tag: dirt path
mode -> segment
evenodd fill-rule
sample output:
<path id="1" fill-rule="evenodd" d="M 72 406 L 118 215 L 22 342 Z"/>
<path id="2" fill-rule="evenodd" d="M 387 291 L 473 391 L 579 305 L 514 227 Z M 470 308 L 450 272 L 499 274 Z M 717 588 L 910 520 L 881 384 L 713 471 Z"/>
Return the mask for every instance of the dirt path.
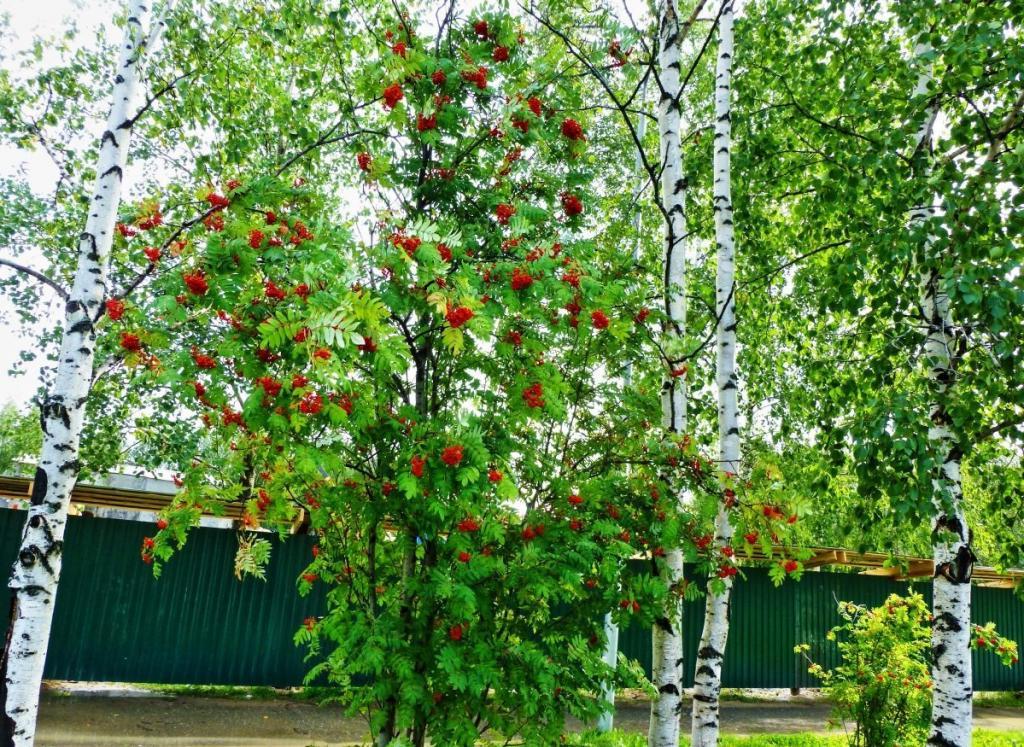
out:
<path id="1" fill-rule="evenodd" d="M 138 697 L 118 698 L 44 695 L 36 744 L 40 747 L 187 747 L 327 747 L 364 743 L 368 731 L 364 722 L 344 718 L 337 709 L 280 699 L 244 701 L 214 698 L 171 697 Z M 732 734 L 824 732 L 830 709 L 822 703 L 752 703 L 724 702 L 722 717 L 723 731 Z M 1024 710 L 995 708 L 976 709 L 976 728 L 1024 731 Z M 648 704 L 642 700 L 628 700 L 618 703 L 615 726 L 626 731 L 647 732 Z M 573 731 L 583 728 L 579 723 L 572 723 Z"/>

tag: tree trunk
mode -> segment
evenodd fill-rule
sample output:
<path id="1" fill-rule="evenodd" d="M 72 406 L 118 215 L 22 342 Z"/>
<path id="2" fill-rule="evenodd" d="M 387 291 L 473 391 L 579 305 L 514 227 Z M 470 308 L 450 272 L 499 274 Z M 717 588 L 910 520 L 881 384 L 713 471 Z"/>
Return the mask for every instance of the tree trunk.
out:
<path id="1" fill-rule="evenodd" d="M 960 467 L 962 449 L 956 440 L 946 406 L 950 392 L 955 382 L 958 353 L 954 352 L 957 334 L 941 271 L 930 256 L 931 237 L 925 239 L 920 271 L 922 286 L 921 305 L 926 327 L 925 354 L 932 397 L 928 438 L 938 468 L 932 482 L 936 517 L 933 523 L 933 555 L 935 570 L 933 581 L 932 677 L 933 683 L 931 733 L 927 743 L 944 747 L 968 747 L 971 743 L 973 708 L 972 665 L 970 648 L 971 626 L 971 574 L 975 557 L 971 547 L 971 535 L 963 512 Z M 928 107 L 925 121 L 917 132 L 915 143 L 916 176 L 923 180 L 928 174 L 933 144 L 933 131 L 938 112 L 937 102 Z M 926 61 L 916 83 L 914 99 L 927 94 L 932 77 Z M 911 211 L 910 229 L 919 228 L 929 217 L 932 208 L 924 204 Z M 926 45 L 920 45 L 914 50 L 919 59 L 930 50 Z"/>
<path id="2" fill-rule="evenodd" d="M 968 747 L 971 743 L 973 709 L 972 664 L 970 647 L 971 631 L 971 574 L 975 557 L 971 547 L 971 535 L 963 512 L 960 467 L 962 450 L 954 438 L 944 400 L 955 381 L 955 359 L 950 350 L 956 339 L 948 296 L 942 287 L 943 279 L 937 270 L 925 275 L 922 307 L 928 327 L 925 354 L 930 367 L 929 376 L 935 398 L 931 407 L 928 437 L 937 461 L 937 474 L 933 481 L 933 499 L 937 513 L 933 525 L 933 552 L 934 566 L 932 616 L 932 677 L 933 681 L 932 726 L 928 743 L 945 747 Z"/>
<path id="3" fill-rule="evenodd" d="M 139 86 L 141 58 L 146 46 L 144 28 L 149 13 L 147 0 L 131 0 L 112 91 L 112 106 L 100 144 L 91 207 L 83 233 L 79 237 L 77 270 L 65 311 L 64 327 L 55 380 L 41 407 L 43 442 L 21 544 L 9 581 L 12 597 L 9 634 L 0 665 L 0 692 L 3 696 L 5 712 L 0 728 L 1 744 L 23 747 L 33 744 L 39 694 L 61 568 L 62 546 L 71 494 L 79 471 L 79 445 L 86 402 L 92 383 L 96 334 L 93 323 L 104 299 L 107 271 L 133 120 L 133 108 Z"/>
<path id="4" fill-rule="evenodd" d="M 975 558 L 970 544 L 971 536 L 963 513 L 960 471 L 961 449 L 955 442 L 943 398 L 953 383 L 955 375 L 949 348 L 954 338 L 948 297 L 941 287 L 942 277 L 934 271 L 927 280 L 922 306 L 928 320 L 927 359 L 931 367 L 930 375 L 937 397 L 931 408 L 932 424 L 927 434 L 940 463 L 938 475 L 933 481 L 934 499 L 937 514 L 933 524 L 933 554 L 935 569 L 933 584 L 932 676 L 933 682 L 932 725 L 928 743 L 945 747 L 968 747 L 971 743 L 972 719 L 971 602 L 971 572 Z"/>
<path id="5" fill-rule="evenodd" d="M 396 710 L 397 706 L 392 697 L 385 705 L 386 715 L 385 722 L 376 736 L 374 740 L 375 747 L 386 747 L 396 738 L 395 727 Z"/>
<path id="6" fill-rule="evenodd" d="M 607 613 L 604 618 L 604 631 L 607 639 L 607 643 L 603 657 L 604 663 L 613 668 L 617 665 L 619 630 L 618 626 L 613 620 L 611 614 Z M 615 690 L 613 683 L 609 682 L 602 682 L 601 697 L 610 704 L 610 710 L 601 714 L 598 719 L 595 726 L 598 733 L 606 733 L 612 731 L 614 720 Z"/>
<path id="7" fill-rule="evenodd" d="M 716 382 L 718 390 L 719 457 L 723 491 L 716 516 L 714 546 L 720 550 L 731 545 L 733 531 L 724 493 L 740 470 L 740 443 L 737 402 L 738 384 L 735 372 L 736 340 L 733 206 L 731 199 L 731 79 L 734 44 L 732 0 L 723 0 L 719 21 L 720 40 L 716 67 L 713 204 L 717 250 L 716 310 L 718 318 Z M 691 742 L 694 747 L 714 747 L 719 741 L 719 699 L 721 687 L 721 671 L 728 636 L 732 575 L 720 580 L 726 586 L 720 594 L 713 593 L 713 578 L 708 584 L 704 625 L 696 662 L 692 711 Z M 722 562 L 731 562 L 722 554 Z"/>
<path id="8" fill-rule="evenodd" d="M 665 259 L 664 263 L 665 345 L 669 357 L 680 355 L 686 324 L 685 286 L 686 236 L 685 205 L 686 181 L 682 172 L 681 141 L 680 74 L 682 30 L 675 0 L 664 0 L 659 11 L 659 70 L 661 90 L 658 112 L 659 140 L 660 144 L 662 205 L 666 215 L 664 225 Z M 651 707 L 649 737 L 650 747 L 677 747 L 679 742 L 683 663 L 681 595 L 675 593 L 683 581 L 683 553 L 679 547 L 668 549 L 662 574 L 670 592 L 663 614 L 652 628 L 652 680 L 658 694 Z M 686 427 L 687 394 L 685 377 L 672 375 L 673 361 L 668 360 L 661 393 L 662 425 L 667 435 L 682 433 Z"/>

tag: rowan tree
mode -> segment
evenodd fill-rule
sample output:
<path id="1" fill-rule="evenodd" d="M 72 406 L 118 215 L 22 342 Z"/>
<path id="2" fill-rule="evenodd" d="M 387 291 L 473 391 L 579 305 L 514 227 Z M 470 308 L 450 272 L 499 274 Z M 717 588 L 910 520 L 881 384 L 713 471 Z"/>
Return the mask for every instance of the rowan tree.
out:
<path id="1" fill-rule="evenodd" d="M 376 740 L 470 744 L 486 729 L 549 738 L 561 732 L 565 712 L 592 718 L 603 703 L 593 696 L 602 680 L 637 681 L 628 667 L 612 672 L 602 661 L 601 614 L 612 608 L 621 619 L 650 620 L 668 589 L 646 566 L 631 574 L 626 561 L 641 551 L 654 569 L 684 533 L 673 499 L 681 482 L 711 472 L 686 438 L 665 444 L 656 431 L 631 443 L 616 426 L 625 393 L 602 369 L 645 335 L 643 310 L 627 297 L 628 258 L 604 251 L 584 234 L 590 220 L 586 119 L 570 108 L 580 94 L 566 86 L 517 21 L 503 14 L 487 13 L 465 22 L 449 17 L 433 37 L 419 36 L 413 14 L 387 18 L 353 80 L 369 106 L 358 109 L 362 136 L 353 142 L 346 167 L 366 208 L 358 235 L 299 179 L 218 185 L 202 195 L 214 212 L 170 253 L 180 271 L 155 278 L 147 301 L 130 305 L 110 327 L 107 345 L 124 349 L 140 377 L 173 391 L 207 428 L 208 448 L 226 458 L 213 464 L 198 460 L 161 529 L 140 551 L 158 567 L 184 539 L 200 510 L 243 499 L 246 525 L 286 527 L 303 511 L 319 538 L 318 552 L 298 584 L 331 583 L 328 615 L 301 628 L 298 638 L 327 656 L 313 671 L 343 686 L 351 709 L 371 711 Z M 238 567 L 256 571 L 266 548 L 255 535 L 243 540 Z"/>

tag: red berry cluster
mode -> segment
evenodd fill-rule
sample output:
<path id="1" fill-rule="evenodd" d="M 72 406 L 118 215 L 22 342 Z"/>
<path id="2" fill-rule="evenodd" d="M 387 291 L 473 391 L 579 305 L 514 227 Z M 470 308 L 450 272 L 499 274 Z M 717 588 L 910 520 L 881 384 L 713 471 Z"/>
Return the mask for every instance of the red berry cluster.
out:
<path id="1" fill-rule="evenodd" d="M 561 132 L 564 137 L 571 141 L 581 141 L 586 139 L 581 125 L 575 119 L 567 118 L 562 123 L 561 128 Z"/>
<path id="2" fill-rule="evenodd" d="M 511 288 L 516 291 L 524 290 L 530 287 L 534 281 L 534 278 L 528 273 L 517 267 L 513 271 L 511 279 Z"/>
<path id="3" fill-rule="evenodd" d="M 583 205 L 579 197 L 569 192 L 566 192 L 561 195 L 561 203 L 566 216 L 573 217 L 580 215 L 583 211 Z"/>
<path id="4" fill-rule="evenodd" d="M 401 87 L 398 83 L 394 83 L 384 89 L 382 94 L 384 102 L 384 106 L 389 109 L 393 109 L 404 97 L 404 93 Z"/>
<path id="5" fill-rule="evenodd" d="M 541 383 L 537 382 L 525 389 L 522 394 L 523 399 L 527 406 L 531 408 L 539 408 L 544 407 L 543 391 Z"/>
<path id="6" fill-rule="evenodd" d="M 441 455 L 441 460 L 447 465 L 453 467 L 458 466 L 464 458 L 464 448 L 460 445 L 453 445 L 442 450 Z"/>
<path id="7" fill-rule="evenodd" d="M 470 308 L 463 306 L 460 306 L 449 309 L 446 315 L 446 319 L 452 328 L 458 328 L 470 320 L 474 317 L 474 313 Z"/>

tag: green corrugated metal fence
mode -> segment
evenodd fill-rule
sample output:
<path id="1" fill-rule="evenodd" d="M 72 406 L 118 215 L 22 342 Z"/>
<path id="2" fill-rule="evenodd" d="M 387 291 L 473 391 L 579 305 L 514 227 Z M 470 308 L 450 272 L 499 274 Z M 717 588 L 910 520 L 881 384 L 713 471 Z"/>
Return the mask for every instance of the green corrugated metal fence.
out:
<path id="1" fill-rule="evenodd" d="M 206 684 L 290 686 L 301 684 L 307 668 L 303 649 L 293 646 L 292 636 L 307 615 L 314 615 L 325 607 L 323 591 L 300 599 L 294 582 L 311 558 L 312 538 L 299 536 L 283 544 L 271 537 L 274 547 L 266 582 L 252 579 L 237 582 L 232 571 L 237 544 L 234 532 L 215 529 L 195 529 L 183 551 L 164 567 L 161 579 L 153 579 L 151 567 L 140 562 L 142 537 L 155 532 L 153 524 L 119 520 L 72 517 L 67 528 L 63 569 L 45 672 L 47 678 L 78 680 Z M 5 578 L 17 549 L 25 513 L 0 509 L 0 552 Z"/>
<path id="2" fill-rule="evenodd" d="M 72 517 L 68 526 L 64 564 L 45 676 L 58 679 L 176 683 L 291 686 L 301 684 L 307 668 L 303 649 L 294 646 L 291 638 L 306 616 L 321 613 L 325 605 L 322 587 L 304 599 L 298 596 L 294 582 L 311 558 L 312 537 L 298 535 L 281 544 L 276 539 L 266 581 L 234 579 L 232 572 L 236 541 L 233 531 L 199 528 L 157 581 L 138 557 L 142 538 L 153 531 L 153 525 L 129 521 Z M 807 572 L 802 581 L 774 588 L 763 570 L 753 569 L 735 586 L 730 637 L 722 680 L 727 687 L 816 687 L 792 648 L 799 642 L 811 643 L 813 658 L 827 665 L 835 664 L 836 650 L 823 636 L 838 620 L 835 599 L 876 605 L 894 591 L 906 592 L 907 586 L 884 578 L 824 572 Z M 995 622 L 1004 635 L 1024 644 L 1024 604 L 1009 591 L 974 588 L 974 620 Z M 989 653 L 975 658 L 975 687 L 979 690 L 1024 690 L 1024 667 L 1005 668 Z M 0 509 L 0 557 L 5 573 L 16 553 L 24 512 Z M 685 636 L 688 686 L 703 617 L 703 600 L 686 604 Z M 620 633 L 620 650 L 650 668 L 650 633 L 634 626 Z M 913 585 L 929 597 L 929 584 Z"/>
<path id="3" fill-rule="evenodd" d="M 805 660 L 793 654 L 793 647 L 800 643 L 811 644 L 810 657 L 829 668 L 839 663 L 836 645 L 826 640 L 827 631 L 841 621 L 836 610 L 838 600 L 876 606 L 893 593 L 905 594 L 911 587 L 931 603 L 930 583 L 895 582 L 888 578 L 847 573 L 806 572 L 800 582 L 788 582 L 777 588 L 773 586 L 764 569 L 747 569 L 745 580 L 736 581 L 732 598 L 730 631 L 722 678 L 725 687 L 757 688 L 817 687 L 821 683 L 807 672 Z M 975 622 L 995 622 L 1000 633 L 1024 646 L 1024 603 L 1010 591 L 974 587 L 972 594 L 972 615 Z M 1006 668 L 990 651 L 973 655 L 974 686 L 976 690 L 1024 690 L 1024 664 Z M 694 661 L 703 622 L 704 602 L 703 598 L 685 604 L 685 686 L 692 686 Z M 620 651 L 640 661 L 650 673 L 650 630 L 635 626 L 620 633 Z"/>

